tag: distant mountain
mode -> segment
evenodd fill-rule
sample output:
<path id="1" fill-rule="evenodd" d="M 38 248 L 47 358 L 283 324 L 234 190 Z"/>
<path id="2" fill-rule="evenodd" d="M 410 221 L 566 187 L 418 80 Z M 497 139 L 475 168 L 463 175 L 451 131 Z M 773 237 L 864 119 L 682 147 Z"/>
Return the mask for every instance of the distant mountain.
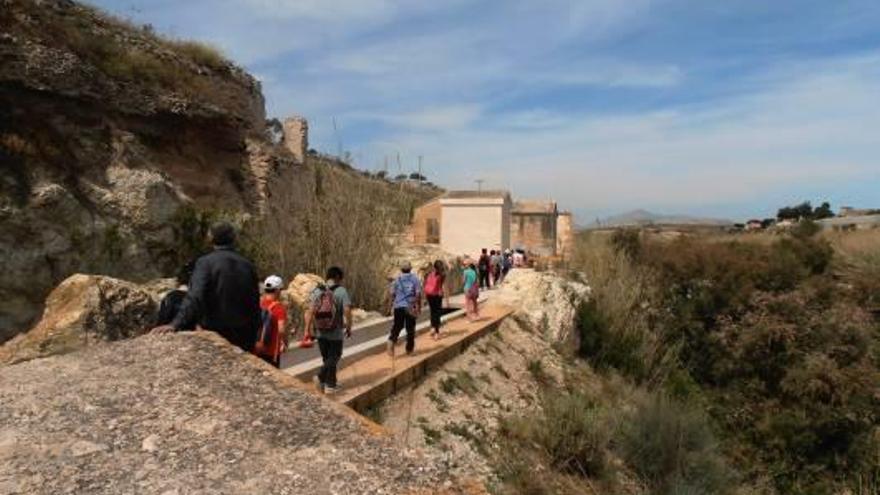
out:
<path id="1" fill-rule="evenodd" d="M 605 227 L 659 225 L 715 225 L 719 226 L 728 225 L 732 225 L 732 221 L 725 219 L 694 217 L 694 216 L 675 214 L 658 214 L 642 209 L 638 209 L 608 217 L 603 220 L 599 220 L 599 227 Z M 594 222 L 590 227 L 596 228 L 597 226 Z"/>

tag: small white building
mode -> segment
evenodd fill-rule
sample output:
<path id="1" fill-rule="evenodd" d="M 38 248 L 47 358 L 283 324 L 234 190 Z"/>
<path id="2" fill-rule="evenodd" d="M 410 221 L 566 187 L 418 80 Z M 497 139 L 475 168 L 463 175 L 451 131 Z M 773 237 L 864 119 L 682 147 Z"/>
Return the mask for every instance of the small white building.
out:
<path id="1" fill-rule="evenodd" d="M 490 250 L 502 250 L 510 248 L 512 200 L 508 191 L 450 191 L 439 199 L 441 211 L 440 218 L 440 245 L 447 252 L 462 255 L 477 256 L 483 248 Z"/>

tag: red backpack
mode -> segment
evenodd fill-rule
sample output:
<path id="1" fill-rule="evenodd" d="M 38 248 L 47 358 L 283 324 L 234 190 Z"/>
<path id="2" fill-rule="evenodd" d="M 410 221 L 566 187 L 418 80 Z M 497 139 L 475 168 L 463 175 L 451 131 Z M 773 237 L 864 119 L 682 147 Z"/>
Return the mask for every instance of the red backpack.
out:
<path id="1" fill-rule="evenodd" d="M 442 295 L 443 283 L 443 277 L 435 272 L 431 272 L 427 277 L 425 282 L 425 286 L 424 290 L 426 295 Z"/>
<path id="2" fill-rule="evenodd" d="M 314 326 L 319 331 L 330 331 L 334 330 L 339 326 L 337 320 L 337 310 L 334 292 L 338 286 L 330 287 L 322 286 L 318 288 L 321 292 L 313 305 L 314 313 Z"/>

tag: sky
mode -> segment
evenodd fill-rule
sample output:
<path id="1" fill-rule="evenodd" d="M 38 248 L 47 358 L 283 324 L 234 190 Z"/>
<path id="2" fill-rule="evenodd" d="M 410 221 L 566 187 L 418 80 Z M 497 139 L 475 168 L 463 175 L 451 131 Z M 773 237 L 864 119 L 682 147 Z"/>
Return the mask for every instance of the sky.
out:
<path id="1" fill-rule="evenodd" d="M 138 23 L 149 23 L 162 35 L 211 42 L 262 82 L 269 117 L 300 115 L 310 120 L 310 146 L 327 153 L 349 152 L 359 168 L 409 173 L 416 170 L 420 155 L 427 178 L 449 189 L 474 189 L 479 178 L 484 188 L 509 189 L 516 198 L 554 199 L 584 226 L 598 218 L 633 209 L 734 219 L 772 216 L 780 206 L 807 201 L 880 208 L 880 3 L 876 0 L 541 0 L 443 0 L 96 0 L 91 3 Z"/>

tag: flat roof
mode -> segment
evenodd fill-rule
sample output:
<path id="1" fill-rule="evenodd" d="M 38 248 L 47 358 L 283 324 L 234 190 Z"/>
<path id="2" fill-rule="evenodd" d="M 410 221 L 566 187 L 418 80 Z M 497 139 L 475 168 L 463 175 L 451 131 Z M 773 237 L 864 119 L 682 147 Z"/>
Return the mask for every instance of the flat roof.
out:
<path id="1" fill-rule="evenodd" d="M 484 191 L 462 190 L 458 190 L 454 191 L 448 191 L 441 197 L 447 199 L 472 199 L 476 198 L 483 199 L 503 199 L 510 196 L 509 192 L 505 190 L 490 190 Z"/>
<path id="2" fill-rule="evenodd" d="M 557 213 L 557 205 L 555 201 L 535 200 L 521 200 L 514 203 L 512 212 L 515 214 L 553 214 Z"/>

